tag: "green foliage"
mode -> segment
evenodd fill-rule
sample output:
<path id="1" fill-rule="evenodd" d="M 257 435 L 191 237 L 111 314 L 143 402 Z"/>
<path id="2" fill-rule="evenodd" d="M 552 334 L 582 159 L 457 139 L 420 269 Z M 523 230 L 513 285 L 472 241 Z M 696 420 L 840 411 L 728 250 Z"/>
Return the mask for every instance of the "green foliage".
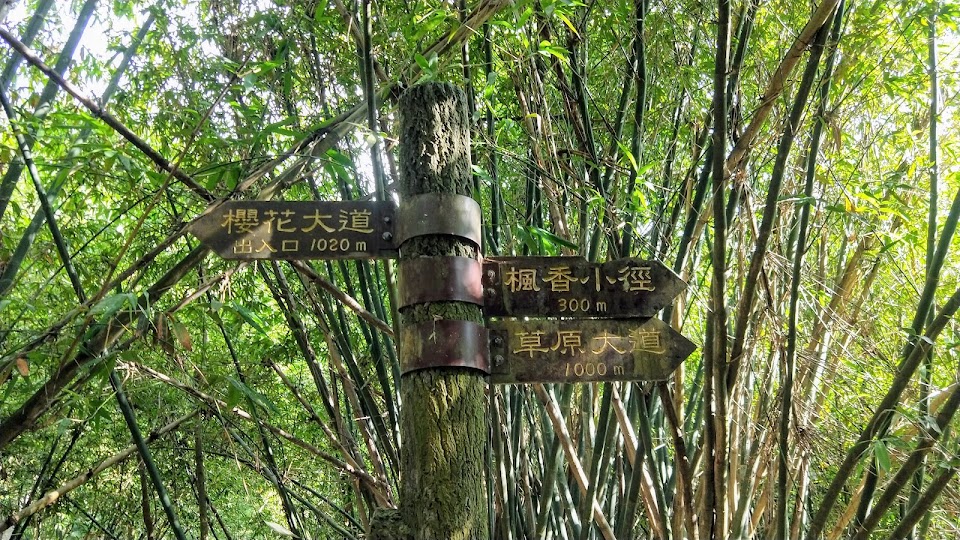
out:
<path id="1" fill-rule="evenodd" d="M 360 4 L 313 0 L 289 4 L 230 0 L 144 3 L 132 0 L 100 5 L 66 76 L 86 96 L 101 95 L 116 74 L 120 88 L 99 105 L 216 198 L 365 199 L 375 192 L 373 148 L 380 148 L 388 192 L 397 187 L 395 90 L 422 81 L 453 81 L 472 95 L 474 193 L 484 208 L 485 255 L 657 256 L 689 283 L 669 320 L 701 346 L 667 385 L 617 384 L 616 393 L 591 386 L 549 388 L 543 395 L 526 386 L 491 388 L 491 489 L 497 538 L 601 538 L 580 485 L 595 485 L 598 507 L 620 538 L 650 538 L 669 522 L 668 538 L 686 538 L 684 481 L 702 501 L 704 421 L 703 386 L 711 287 L 714 183 L 701 184 L 711 127 L 716 8 L 705 2 L 647 3 L 642 36 L 637 36 L 637 2 L 517 1 L 500 6 L 486 24 L 455 32 L 477 3 L 384 0 L 370 4 L 379 126 L 366 124 Z M 322 284 L 287 263 L 234 263 L 209 256 L 180 272 L 197 242 L 182 227 L 209 207 L 204 200 L 63 91 L 41 104 L 46 75 L 22 64 L 5 93 L 15 108 L 17 126 L 36 142 L 32 155 L 90 302 L 79 305 L 47 227 L 28 228 L 41 205 L 28 176 L 0 181 L 11 193 L 0 214 L 0 275 L 12 267 L 21 242 L 26 253 L 0 303 L 0 436 L 21 408 L 48 400 L 26 429 L 0 448 L 0 521 L 130 445 L 130 437 L 112 399 L 107 373 L 119 372 L 145 435 L 196 409 L 201 415 L 149 444 L 190 536 L 199 538 L 198 440 L 209 503 L 207 518 L 219 537 L 361 538 L 376 507 L 398 501 L 398 357 L 392 337 L 391 274 L 382 263 L 308 263 Z M 817 118 L 811 97 L 789 159 L 757 296 L 750 310 L 741 369 L 728 397 L 728 481 L 742 498 L 729 502 L 728 525 L 750 539 L 772 536 L 775 447 L 793 256 L 803 253 L 798 316 L 798 378 L 791 438 L 792 507 L 805 512 L 819 504 L 840 463 L 895 377 L 925 278 L 930 200 L 928 20 L 935 5 L 940 42 L 938 232 L 960 186 L 957 117 L 959 3 L 872 3 L 847 7 L 825 118 Z M 23 538 L 141 537 L 150 524 L 166 531 L 164 518 L 133 457 L 107 469 L 25 523 Z M 934 410 L 926 410 L 920 374 L 906 388 L 888 433 L 869 436 L 857 474 L 876 468 L 883 482 L 897 473 L 923 432 L 939 436 L 926 476 L 956 465 L 956 426 L 935 430 L 936 409 L 953 386 L 960 334 L 952 321 L 937 341 L 928 375 Z M 723 195 L 729 203 L 724 302 L 733 318 L 741 302 L 781 134 L 800 78 L 793 73 Z M 787 47 L 810 16 L 810 4 L 779 1 L 759 3 L 728 113 L 731 145 L 742 138 Z M 46 18 L 31 49 L 54 65 L 80 6 L 62 2 Z M 960 281 L 960 239 L 953 237 L 934 300 L 939 310 Z M 956 501 L 944 496 L 932 507 L 928 538 L 956 536 Z M 814 193 L 804 196 L 804 165 L 814 123 L 823 121 L 824 136 L 817 150 Z M 21 159 L 7 119 L 0 120 L 0 174 Z M 26 3 L 4 22 L 15 36 L 24 33 L 34 3 Z M 796 244 L 799 209 L 811 204 L 810 237 L 801 250 Z M 733 47 L 737 47 L 750 2 L 734 3 Z M 603 403 L 615 408 L 608 441 L 597 437 Z M 127 48 L 150 14 L 156 18 L 126 65 Z M 875 534 L 885 536 L 901 516 L 887 509 Z M 643 38 L 645 78 L 639 80 L 633 56 Z M 43 388 L 66 368 L 71 375 L 48 395 Z M 365 310 L 362 315 L 332 290 L 350 296 Z M 680 470 L 680 439 L 691 471 Z M 665 398 L 677 400 L 675 426 Z M 856 475 L 844 490 L 859 490 Z"/>

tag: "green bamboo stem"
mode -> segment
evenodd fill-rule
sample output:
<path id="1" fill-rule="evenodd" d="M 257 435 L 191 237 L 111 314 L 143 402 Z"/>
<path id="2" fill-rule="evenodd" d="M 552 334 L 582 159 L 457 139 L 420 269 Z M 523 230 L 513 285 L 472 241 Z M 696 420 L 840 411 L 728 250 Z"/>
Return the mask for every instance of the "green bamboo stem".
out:
<path id="1" fill-rule="evenodd" d="M 634 75 L 636 83 L 636 96 L 634 104 L 633 126 L 634 130 L 631 141 L 631 152 L 636 163 L 643 163 L 642 155 L 644 144 L 644 118 L 647 105 L 647 94 L 648 90 L 646 49 L 645 24 L 649 8 L 649 0 L 634 0 L 635 13 L 634 58 Z M 635 233 L 634 221 L 637 219 L 636 210 L 633 206 L 628 204 L 619 252 L 623 256 L 627 257 L 631 256 L 633 249 L 633 237 Z M 631 201 L 638 177 L 637 169 L 631 169 L 625 192 L 627 202 Z"/>
<path id="2" fill-rule="evenodd" d="M 72 63 L 77 48 L 98 3 L 98 0 L 86 0 L 80 10 L 77 20 L 60 53 L 56 65 L 49 71 L 59 77 L 66 73 Z M 10 199 L 23 171 L 25 163 L 21 161 L 14 161 L 9 166 L 0 180 L 0 220 L 4 217 Z M 33 117 L 42 118 L 51 110 L 49 106 L 60 88 L 52 79 L 46 83 L 34 108 Z M 0 34 L 6 39 L 8 35 L 14 42 L 21 43 L 5 30 L 0 29 Z M 30 140 L 27 146 L 28 150 L 32 149 L 34 141 Z M 32 37 L 29 32 L 25 37 Z M 6 93 L 4 89 L 1 93 Z"/>
<path id="3" fill-rule="evenodd" d="M 726 160 L 727 170 L 731 173 L 742 168 L 745 159 L 754 146 L 756 138 L 783 90 L 794 69 L 816 33 L 825 23 L 833 13 L 840 0 L 823 0 L 817 7 L 795 38 L 790 47 L 773 73 L 759 101 L 759 106 L 754 112 L 750 122 L 744 130 Z"/>
<path id="4" fill-rule="evenodd" d="M 498 156 L 496 142 L 496 122 L 492 105 L 488 104 L 484 109 L 485 127 L 486 132 L 488 172 L 491 179 L 490 184 L 490 207 L 491 211 L 489 223 L 490 239 L 487 248 L 491 254 L 499 254 L 501 250 L 501 222 L 502 200 L 501 188 L 499 183 Z M 491 82 L 491 74 L 495 74 L 493 59 L 493 53 L 491 41 L 491 26 L 488 22 L 483 27 L 483 60 L 485 79 Z"/>
<path id="5" fill-rule="evenodd" d="M 502 394 L 493 390 L 490 399 L 491 433 L 490 438 L 491 450 L 488 465 L 490 472 L 486 481 L 491 482 L 491 505 L 494 507 L 490 518 L 490 530 L 494 536 L 506 538 L 509 533 L 508 527 L 511 520 L 508 517 L 509 507 L 507 503 L 508 493 L 508 477 L 511 461 L 507 445 L 508 437 L 504 434 L 507 424 L 506 415 L 501 406 L 504 400 Z"/>
<path id="6" fill-rule="evenodd" d="M 827 520 L 847 480 L 872 440 L 884 431 L 888 425 L 903 392 L 910 382 L 919 365 L 932 346 L 942 330 L 960 307 L 960 289 L 957 289 L 943 306 L 934 321 L 928 326 L 924 335 L 917 342 L 910 355 L 901 363 L 888 391 L 877 406 L 874 413 L 862 430 L 857 440 L 848 450 L 827 490 L 822 497 L 819 505 L 813 515 L 806 539 L 817 540 L 826 525 Z"/>
<path id="7" fill-rule="evenodd" d="M 87 300 L 78 274 L 74 266 L 63 236 L 56 221 L 48 196 L 44 189 L 31 154 L 31 146 L 20 131 L 16 128 L 13 110 L 4 92 L 0 92 L 0 103 L 14 133 L 22 158 L 37 194 L 41 208 L 51 233 L 58 253 L 80 304 L 84 304 Z"/>
<path id="8" fill-rule="evenodd" d="M 960 469 L 955 466 L 948 466 L 940 470 L 940 473 L 931 480 L 925 492 L 921 494 L 916 503 L 901 520 L 888 537 L 888 540 L 899 540 L 906 537 L 915 526 L 928 514 L 930 509 Z"/>
<path id="9" fill-rule="evenodd" d="M 927 244 L 926 271 L 931 272 L 935 252 L 938 211 L 939 155 L 939 96 L 937 42 L 937 21 L 939 9 L 939 2 L 935 0 L 932 3 L 933 8 L 927 17 L 928 35 L 928 47 L 927 70 L 930 83 L 928 137 L 928 159 L 929 199 L 927 229 Z M 933 357 L 931 353 L 921 367 L 918 408 L 921 417 L 929 415 L 929 403 L 933 365 Z M 915 506 L 922 492 L 925 472 L 925 464 L 921 464 L 916 473 L 906 507 L 908 511 L 911 507 Z M 934 313 L 931 308 L 927 322 L 928 325 Z M 910 532 L 910 538 L 916 538 L 916 530 Z"/>
<path id="10" fill-rule="evenodd" d="M 544 409 L 540 408 L 544 417 L 541 421 L 542 429 L 551 439 L 550 445 L 546 452 L 546 461 L 543 469 L 541 493 L 541 509 L 536 523 L 535 538 L 541 538 L 545 536 L 552 506 L 548 503 L 553 499 L 557 484 L 561 479 L 557 477 L 560 473 L 558 465 L 561 448 L 560 438 L 551 425 Z M 567 410 L 573 393 L 573 385 L 564 385 L 561 390 L 560 404 L 561 410 Z"/>
<path id="11" fill-rule="evenodd" d="M 625 440 L 626 452 L 626 458 L 624 468 L 629 470 L 625 471 L 626 483 L 622 488 L 623 497 L 617 506 L 621 509 L 615 514 L 617 518 L 615 531 L 618 538 L 629 538 L 635 524 L 639 503 L 644 464 L 646 453 L 643 441 L 638 438 L 633 431 L 633 424 L 636 423 L 632 409 L 637 409 L 631 406 L 631 412 L 627 410 L 618 394 L 614 399 L 617 413 L 617 418 L 620 423 L 620 430 Z M 629 392 L 628 401 L 631 405 L 637 400 L 631 399 L 634 392 Z M 629 390 L 629 385 L 624 390 Z"/>
<path id="12" fill-rule="evenodd" d="M 841 0 L 833 19 L 830 31 L 829 44 L 829 53 L 825 61 L 814 122 L 811 130 L 810 141 L 806 163 L 805 191 L 801 213 L 795 257 L 796 264 L 792 278 L 788 335 L 788 362 L 793 363 L 796 353 L 797 298 L 800 290 L 794 290 L 800 277 L 800 264 L 805 247 L 816 172 L 816 168 L 823 131 L 827 121 L 827 113 L 834 68 L 841 32 L 841 27 L 845 12 L 845 0 Z M 809 482 L 803 482 L 801 488 L 797 490 L 797 498 L 795 504 L 795 515 L 802 515 Z M 778 511 L 783 511 L 782 519 L 787 520 L 786 510 L 779 507 L 780 499 L 786 497 L 786 492 L 782 490 L 778 493 Z M 806 389 L 805 382 L 802 377 L 799 381 L 801 395 Z M 784 469 L 777 471 L 780 482 L 784 481 Z M 806 477 L 809 473 L 809 467 L 804 467 L 802 474 Z M 796 522 L 791 530 L 799 530 L 800 524 Z M 781 429 L 781 449 L 785 440 Z M 797 423 L 805 421 L 801 416 Z M 792 375 L 792 366 L 787 368 Z M 783 405 L 780 412 L 783 419 Z M 778 490 L 785 486 L 778 485 Z M 776 525 L 780 526 L 779 518 Z"/>
<path id="13" fill-rule="evenodd" d="M 733 107 L 735 100 L 735 94 L 739 88 L 740 77 L 748 45 L 753 29 L 758 9 L 761 4 L 761 0 L 750 0 L 741 4 L 741 12 L 738 18 L 737 39 L 737 45 L 731 61 L 726 92 L 728 107 Z"/>
<path id="14" fill-rule="evenodd" d="M 502 476 L 504 481 L 503 487 L 507 496 L 503 500 L 507 506 L 504 515 L 509 533 L 515 536 L 522 534 L 520 527 L 520 516 L 519 511 L 521 503 L 516 487 L 519 483 L 518 477 L 520 469 L 520 434 L 522 423 L 522 409 L 523 401 L 521 392 L 512 387 L 507 395 L 507 401 L 503 419 L 506 427 L 511 430 L 503 438 L 503 453 L 505 459 L 501 466 L 503 472 Z"/>
<path id="15" fill-rule="evenodd" d="M 592 450 L 591 460 L 589 464 L 589 469 L 585 471 L 589 480 L 589 486 L 580 504 L 580 512 L 582 516 L 589 513 L 598 496 L 600 481 L 608 463 L 608 449 L 612 441 L 612 436 L 615 431 L 612 427 L 613 423 L 613 416 L 611 412 L 612 392 L 611 383 L 604 383 L 601 399 L 599 419 Z M 586 540 L 591 528 L 585 527 L 580 531 L 579 540 Z"/>
<path id="16" fill-rule="evenodd" d="M 931 426 L 920 439 L 914 449 L 894 476 L 887 484 L 883 492 L 870 510 L 869 514 L 858 524 L 854 533 L 853 540 L 867 540 L 872 532 L 880 522 L 888 508 L 895 503 L 901 490 L 914 479 L 916 474 L 923 466 L 925 458 L 931 451 L 949 425 L 960 405 L 960 386 L 954 386 L 949 396 L 933 419 L 935 427 Z"/>
<path id="17" fill-rule="evenodd" d="M 11 287 L 46 217 L 46 211 L 42 207 L 35 214 L 2 272 L 0 272 L 0 297 L 4 296 Z M 125 51 L 122 60 L 113 74 L 106 88 L 100 97 L 100 102 L 106 105 L 116 91 L 135 53 L 145 38 L 155 19 L 152 12 Z M 60 190 L 66 182 L 70 175 L 70 167 L 64 167 L 46 189 L 47 197 L 51 204 L 57 197 Z M 68 163 L 79 158 L 82 152 L 80 144 L 75 144 L 70 149 L 63 162 Z M 76 138 L 77 143 L 81 143 L 88 138 L 93 128 L 84 127 Z M 18 61 L 22 58 L 17 55 L 11 61 Z M 44 4 L 52 3 L 52 0 L 44 0 Z"/>
<path id="18" fill-rule="evenodd" d="M 37 5 L 32 14 L 25 30 L 21 38 L 22 42 L 30 46 L 42 28 L 47 16 L 50 7 L 54 5 L 54 0 L 41 0 Z M 22 62 L 22 58 L 18 55 L 13 55 L 5 65 L 2 73 L 0 73 L 0 92 L 6 92 L 11 84 L 15 79 L 16 71 Z"/>
<path id="19" fill-rule="evenodd" d="M 555 431 L 561 439 L 562 448 L 572 477 L 571 480 L 577 485 L 580 496 L 586 496 L 588 489 L 588 480 L 584 471 L 572 438 L 567 427 L 564 422 L 562 413 L 553 394 L 546 389 L 543 384 L 534 384 L 533 389 L 546 409 Z M 612 540 L 616 538 L 608 521 L 597 503 L 593 501 L 591 512 L 595 522 L 605 540 Z M 560 484 L 566 485 L 565 481 Z"/>
<path id="20" fill-rule="evenodd" d="M 742 114 L 739 87 L 740 77 L 756 15 L 760 3 L 759 0 L 750 0 L 741 4 L 736 33 L 737 43 L 728 71 L 728 78 L 726 92 L 726 103 L 730 135 L 735 138 L 740 136 Z M 727 223 L 733 223 L 743 192 L 743 184 L 735 183 L 731 187 L 726 209 L 726 219 Z"/>
<path id="21" fill-rule="evenodd" d="M 727 332 L 725 286 L 727 226 L 725 216 L 726 171 L 723 157 L 727 136 L 726 76 L 728 67 L 730 20 L 730 5 L 728 0 L 720 0 L 718 4 L 717 45 L 715 57 L 712 112 L 714 123 L 711 144 L 714 150 L 712 163 L 714 236 L 711 257 L 710 314 L 707 324 L 707 337 L 703 355 L 705 364 L 703 385 L 704 429 L 704 518 L 701 524 L 702 536 L 706 538 L 724 538 L 726 529 L 725 495 L 726 449 L 726 399 L 723 372 L 727 362 Z"/>
<path id="22" fill-rule="evenodd" d="M 798 308 L 804 257 L 807 239 L 814 185 L 814 175 L 810 172 L 806 178 L 803 201 L 800 208 L 799 237 L 793 262 L 788 313 L 787 343 L 784 364 L 784 378 L 781 385 L 781 396 L 779 426 L 776 519 L 776 536 L 787 539 L 790 529 L 787 512 L 790 474 L 790 430 L 793 401 L 798 326 Z M 814 84 L 820 60 L 830 29 L 825 24 L 816 35 L 794 102 L 793 108 L 779 145 L 774 170 L 784 174 L 785 165 Z M 815 160 L 816 148 L 811 146 L 809 159 Z"/>

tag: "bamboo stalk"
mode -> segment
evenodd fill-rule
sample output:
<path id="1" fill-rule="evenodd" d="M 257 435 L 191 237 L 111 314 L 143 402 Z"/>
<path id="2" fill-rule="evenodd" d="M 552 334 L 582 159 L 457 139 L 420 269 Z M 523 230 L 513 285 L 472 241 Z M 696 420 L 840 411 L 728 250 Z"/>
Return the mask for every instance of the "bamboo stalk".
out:
<path id="1" fill-rule="evenodd" d="M 817 510 L 814 514 L 807 535 L 810 540 L 816 539 L 825 526 L 827 518 L 851 472 L 862 456 L 870 441 L 887 425 L 896 405 L 920 363 L 934 343 L 939 334 L 960 306 L 960 289 L 958 288 L 943 306 L 938 315 L 928 327 L 926 333 L 912 350 L 911 355 L 902 362 L 896 375 L 884 397 L 878 405 L 874 413 L 863 429 L 857 441 L 849 449 L 838 469 L 836 475 L 825 493 Z"/>
<path id="2" fill-rule="evenodd" d="M 265 422 L 261 421 L 266 429 L 281 438 L 333 465 L 337 469 L 369 485 L 372 493 L 378 498 L 378 503 L 384 506 L 388 504 L 383 491 L 386 487 L 381 481 L 371 475 L 362 468 L 356 468 L 347 463 L 307 442 L 300 439 L 282 429 Z M 243 420 L 251 422 L 256 421 L 250 413 L 239 407 L 229 408 L 226 403 L 169 376 L 145 366 L 131 363 L 119 367 L 138 371 L 183 391 L 199 401 L 212 410 L 220 413 L 228 412 Z"/>
<path id="3" fill-rule="evenodd" d="M 934 419 L 934 426 L 930 427 L 917 443 L 914 449 L 898 471 L 888 483 L 882 494 L 872 507 L 864 520 L 858 526 L 854 534 L 853 540 L 867 540 L 871 532 L 879 523 L 887 509 L 895 502 L 901 490 L 914 479 L 916 473 L 923 466 L 926 455 L 930 452 L 953 418 L 960 405 L 960 387 L 955 386 Z"/>
<path id="4" fill-rule="evenodd" d="M 543 384 L 535 383 L 532 388 L 546 409 L 554 428 L 555 433 L 560 437 L 562 448 L 575 481 L 580 490 L 581 494 L 586 495 L 589 487 L 587 477 L 564 421 L 563 415 L 558 406 L 554 397 L 548 393 Z M 593 518 L 605 540 L 616 540 L 615 535 L 598 502 L 594 499 L 591 504 Z"/>
<path id="5" fill-rule="evenodd" d="M 760 106 L 754 113 L 750 123 L 745 129 L 737 143 L 726 160 L 726 170 L 730 174 L 739 169 L 750 150 L 763 124 L 772 110 L 775 102 L 782 92 L 786 83 L 805 50 L 813 40 L 814 36 L 833 13 L 840 0 L 823 0 L 808 20 L 791 45 L 770 80 L 760 100 Z"/>
<path id="6" fill-rule="evenodd" d="M 0 527 L 0 531 L 5 531 L 24 519 L 54 504 L 64 496 L 78 487 L 98 476 L 103 471 L 118 464 L 135 453 L 138 449 L 135 443 L 103 460 L 97 465 L 88 469 L 81 474 L 62 484 L 57 489 L 49 491 L 42 497 L 8 517 Z M 181 417 L 150 433 L 144 440 L 148 443 L 154 442 L 164 435 L 179 428 L 182 424 L 194 417 L 198 411 L 193 411 Z"/>
<path id="7" fill-rule="evenodd" d="M 799 230 L 790 285 L 787 338 L 784 379 L 781 385 L 781 398 L 779 423 L 776 528 L 778 537 L 786 538 L 790 530 L 787 511 L 789 491 L 788 487 L 790 472 L 789 464 L 791 415 L 793 403 L 798 325 L 798 308 L 804 256 L 806 247 L 814 185 L 814 175 L 812 171 L 805 176 L 804 201 L 800 210 Z M 819 62 L 830 30 L 825 24 L 816 35 L 801 82 L 798 88 L 788 126 L 784 131 L 777 153 L 777 164 L 785 163 L 795 136 L 817 73 Z M 815 160 L 816 150 L 811 149 L 811 159 Z M 774 171 L 784 174 L 775 164 Z"/>
<path id="8" fill-rule="evenodd" d="M 714 150 L 711 171 L 713 182 L 712 203 L 714 226 L 713 244 L 710 253 L 712 269 L 710 287 L 710 314 L 707 321 L 706 342 L 703 355 L 704 361 L 703 403 L 704 411 L 704 519 L 701 523 L 701 533 L 704 538 L 724 538 L 726 534 L 726 447 L 727 443 L 726 386 L 724 374 L 727 362 L 727 320 L 725 295 L 727 240 L 727 225 L 724 210 L 727 174 L 722 152 L 726 148 L 727 130 L 726 78 L 728 66 L 730 22 L 730 4 L 728 0 L 719 0 L 718 5 L 717 44 L 714 63 L 712 112 L 714 121 L 711 143 Z"/>
<path id="9" fill-rule="evenodd" d="M 50 8 L 54 4 L 54 0 L 43 0 L 36 5 L 21 39 L 26 46 L 30 46 L 42 28 Z M 16 72 L 20 65 L 23 59 L 17 55 L 12 55 L 5 65 L 2 73 L 0 73 L 0 92 L 6 92 L 10 84 L 15 81 Z M 0 24 L 4 17 L 0 16 Z M 1 7 L 0 11 L 4 11 Z"/>
<path id="10" fill-rule="evenodd" d="M 77 49 L 98 4 L 98 0 L 86 0 L 82 6 L 76 21 L 62 49 L 59 53 L 57 61 L 53 68 L 47 68 L 50 73 L 60 77 L 68 71 Z M 0 220 L 4 217 L 12 195 L 22 173 L 25 162 L 21 161 L 12 161 L 0 180 Z M 50 105 L 58 92 L 59 86 L 52 81 L 48 81 L 44 86 L 33 112 L 33 117 L 40 119 L 44 118 L 51 109 Z M 4 29 L 0 27 L 0 37 L 12 39 L 16 43 L 26 48 L 21 42 Z M 26 37 L 32 39 L 38 29 L 29 28 Z M 6 94 L 8 80 L 4 79 L 0 93 Z M 31 140 L 27 146 L 30 151 L 35 141 Z M 48 9 L 38 5 L 37 11 Z M 7 67 L 13 67 L 15 63 L 11 60 Z M 12 80 L 13 71 L 9 73 Z M 43 21 L 36 21 L 38 25 Z"/>

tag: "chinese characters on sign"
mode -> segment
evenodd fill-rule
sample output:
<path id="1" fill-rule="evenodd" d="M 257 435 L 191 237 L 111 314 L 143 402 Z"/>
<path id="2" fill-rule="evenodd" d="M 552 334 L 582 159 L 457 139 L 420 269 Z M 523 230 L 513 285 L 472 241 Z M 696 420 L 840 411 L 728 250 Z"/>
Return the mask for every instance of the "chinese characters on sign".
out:
<path id="1" fill-rule="evenodd" d="M 491 383 L 567 382 L 665 380 L 697 347 L 654 315 L 670 303 L 687 285 L 661 262 L 631 258 L 593 264 L 579 257 L 521 257 L 489 259 L 482 262 L 482 291 L 470 290 L 469 301 L 481 302 L 489 336 Z M 189 230 L 204 244 L 226 259 L 331 259 L 397 257 L 398 210 L 391 203 L 358 201 L 310 202 L 229 201 L 214 206 L 194 221 Z M 450 283 L 468 278 L 468 273 L 459 267 Z M 451 287 L 443 296 L 457 296 L 453 293 L 469 287 Z M 429 301 L 422 295 L 413 295 L 409 301 Z M 462 365 L 487 365 L 485 360 Z M 414 212 L 411 219 L 422 219 L 421 213 Z M 523 321 L 516 318 L 542 317 Z M 469 281 L 476 284 L 475 273 Z"/>
<path id="2" fill-rule="evenodd" d="M 601 278 L 601 268 L 598 264 L 592 267 L 593 275 L 588 274 L 582 278 L 574 275 L 571 266 L 563 264 L 542 268 L 517 268 L 514 264 L 504 264 L 503 285 L 512 293 L 523 291 L 540 291 L 540 283 L 548 285 L 551 292 L 571 292 L 571 283 L 577 288 L 581 285 L 600 293 L 604 278 L 608 284 L 621 287 L 625 292 L 652 291 L 656 289 L 652 281 L 650 266 L 626 266 L 620 269 L 616 278 L 605 275 Z M 619 282 L 620 286 L 615 285 Z"/>
<path id="3" fill-rule="evenodd" d="M 553 335 L 545 336 L 545 331 L 516 331 L 516 348 L 511 348 L 510 352 L 514 355 L 528 354 L 531 359 L 537 353 L 548 353 L 555 350 L 562 356 L 577 356 L 585 354 L 596 355 L 611 351 L 620 354 L 631 354 L 635 352 L 648 352 L 661 355 L 665 351 L 659 331 L 637 327 L 626 336 L 613 334 L 603 331 L 598 335 L 592 337 L 589 344 L 584 344 L 583 329 L 556 330 Z"/>
<path id="4" fill-rule="evenodd" d="M 581 258 L 571 257 L 520 258 L 494 259 L 484 262 L 485 316 L 625 317 L 650 317 L 667 305 L 686 286 L 675 274 L 658 261 L 648 261 L 637 259 L 622 259 L 602 264 L 590 263 Z"/>
<path id="5" fill-rule="evenodd" d="M 492 383 L 601 381 L 616 380 L 658 380 L 666 378 L 695 348 L 694 344 L 658 319 L 613 319 L 577 321 L 553 320 L 509 320 L 487 321 L 491 333 Z"/>
<path id="6" fill-rule="evenodd" d="M 312 259 L 365 258 L 395 256 L 396 250 L 393 240 L 394 208 L 389 203 L 358 201 L 326 202 L 305 202 L 229 201 L 210 210 L 195 221 L 191 228 L 192 232 L 221 256 L 230 259 Z"/>

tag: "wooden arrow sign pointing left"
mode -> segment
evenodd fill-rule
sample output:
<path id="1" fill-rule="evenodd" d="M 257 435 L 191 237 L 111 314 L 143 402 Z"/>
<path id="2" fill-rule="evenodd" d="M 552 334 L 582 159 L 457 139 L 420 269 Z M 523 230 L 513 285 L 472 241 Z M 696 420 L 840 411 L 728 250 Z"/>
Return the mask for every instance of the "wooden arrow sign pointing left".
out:
<path id="1" fill-rule="evenodd" d="M 356 259 L 397 257 L 397 248 L 394 241 L 395 207 L 387 202 L 359 201 L 228 201 L 209 209 L 190 225 L 190 232 L 225 259 Z"/>

